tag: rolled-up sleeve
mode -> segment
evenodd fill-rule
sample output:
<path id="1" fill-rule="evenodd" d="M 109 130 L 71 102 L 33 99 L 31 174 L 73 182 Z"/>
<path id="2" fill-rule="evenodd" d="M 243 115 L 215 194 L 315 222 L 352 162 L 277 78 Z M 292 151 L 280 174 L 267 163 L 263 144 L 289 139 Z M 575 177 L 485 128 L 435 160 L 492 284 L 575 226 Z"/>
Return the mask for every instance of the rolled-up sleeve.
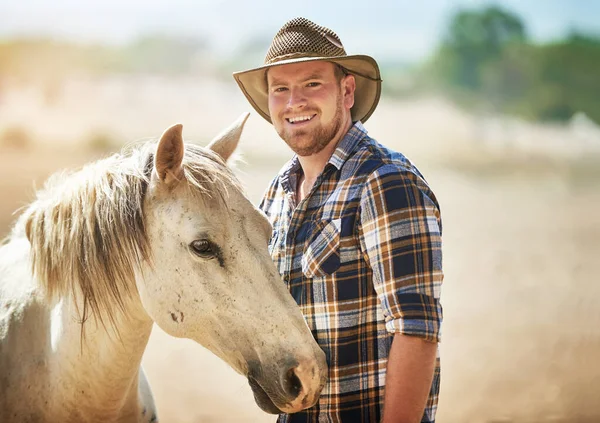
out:
<path id="1" fill-rule="evenodd" d="M 441 222 L 439 207 L 433 195 L 423 180 L 418 176 L 394 165 L 384 165 L 370 175 L 361 196 L 359 233 L 361 245 L 372 271 L 374 287 L 380 300 L 388 331 L 422 338 L 432 342 L 439 342 L 441 337 L 442 308 L 440 302 L 441 285 L 443 280 L 442 259 Z"/>

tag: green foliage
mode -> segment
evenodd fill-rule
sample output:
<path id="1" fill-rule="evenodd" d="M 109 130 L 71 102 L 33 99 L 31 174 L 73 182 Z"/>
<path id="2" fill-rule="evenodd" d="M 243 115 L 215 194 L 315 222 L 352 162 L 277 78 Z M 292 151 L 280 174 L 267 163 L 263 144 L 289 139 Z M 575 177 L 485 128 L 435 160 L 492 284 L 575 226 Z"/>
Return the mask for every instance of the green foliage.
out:
<path id="1" fill-rule="evenodd" d="M 463 105 L 492 111 L 516 114 L 532 120 L 566 121 L 578 111 L 582 111 L 595 121 L 600 122 L 600 106 L 593 94 L 600 92 L 600 79 L 597 74 L 600 67 L 600 38 L 574 33 L 564 40 L 552 44 L 538 45 L 528 42 L 524 24 L 518 16 L 496 7 L 489 7 L 481 10 L 466 10 L 457 12 L 449 23 L 446 34 L 437 52 L 421 74 L 429 85 L 443 90 Z"/>
<path id="2" fill-rule="evenodd" d="M 600 93 L 600 39 L 585 38 L 575 35 L 562 42 L 537 48 L 536 62 L 538 66 L 537 71 L 531 85 L 533 92 L 527 97 L 532 97 L 537 94 L 542 95 L 547 103 L 537 106 L 532 104 L 536 117 L 541 119 L 562 120 L 569 119 L 574 113 L 580 110 L 596 121 L 600 123 L 600 105 L 598 101 L 598 93 Z"/>
<path id="3" fill-rule="evenodd" d="M 452 19 L 442 45 L 442 54 L 446 56 L 449 64 L 449 76 L 453 82 L 464 87 L 476 89 L 482 86 L 482 68 L 491 61 L 495 60 L 502 52 L 506 46 L 516 43 L 522 43 L 525 39 L 525 32 L 523 24 L 516 16 L 496 7 L 488 7 L 481 12 L 471 11 L 460 11 Z"/>
<path id="4" fill-rule="evenodd" d="M 425 64 L 412 68 L 405 63 L 381 60 L 384 95 L 404 96 L 425 90 L 442 91 L 464 106 L 480 111 L 508 113 L 534 120 L 566 121 L 580 111 L 600 124 L 600 104 L 596 97 L 600 90 L 600 38 L 574 32 L 562 40 L 550 44 L 538 45 L 528 40 L 526 26 L 519 16 L 502 8 L 493 6 L 480 9 L 466 9 L 457 11 L 448 22 L 437 51 Z M 19 82 L 41 82 L 45 90 L 46 101 L 50 105 L 60 91 L 63 80 L 74 74 L 127 73 L 215 75 L 231 82 L 231 72 L 257 66 L 262 62 L 271 38 L 261 35 L 248 39 L 232 54 L 227 57 L 211 52 L 208 40 L 156 35 L 150 35 L 124 46 L 85 45 L 47 40 L 18 40 L 0 43 L 0 85 L 5 78 Z"/>

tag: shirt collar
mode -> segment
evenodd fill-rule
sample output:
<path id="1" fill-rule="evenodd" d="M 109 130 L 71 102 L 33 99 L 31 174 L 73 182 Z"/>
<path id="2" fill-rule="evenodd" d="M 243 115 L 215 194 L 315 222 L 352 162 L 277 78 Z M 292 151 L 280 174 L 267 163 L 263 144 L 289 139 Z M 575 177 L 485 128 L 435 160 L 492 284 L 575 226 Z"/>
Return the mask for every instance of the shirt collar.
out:
<path id="1" fill-rule="evenodd" d="M 361 122 L 357 121 L 350 129 L 338 144 L 327 164 L 333 164 L 339 171 L 350 155 L 355 151 L 359 141 L 367 135 L 367 131 Z"/>
<path id="2" fill-rule="evenodd" d="M 301 166 L 297 155 L 294 155 L 291 160 L 287 162 L 281 170 L 279 174 L 279 180 L 285 192 L 290 193 L 294 193 L 297 184 L 298 176 L 301 170 Z"/>
<path id="3" fill-rule="evenodd" d="M 355 151 L 359 141 L 367 135 L 367 131 L 361 122 L 356 121 L 339 143 L 328 161 L 328 163 L 340 170 L 343 165 L 350 155 Z M 279 174 L 279 178 L 284 190 L 291 192 L 295 192 L 296 181 L 301 170 L 301 166 L 297 155 L 294 155 L 290 161 L 282 168 Z"/>

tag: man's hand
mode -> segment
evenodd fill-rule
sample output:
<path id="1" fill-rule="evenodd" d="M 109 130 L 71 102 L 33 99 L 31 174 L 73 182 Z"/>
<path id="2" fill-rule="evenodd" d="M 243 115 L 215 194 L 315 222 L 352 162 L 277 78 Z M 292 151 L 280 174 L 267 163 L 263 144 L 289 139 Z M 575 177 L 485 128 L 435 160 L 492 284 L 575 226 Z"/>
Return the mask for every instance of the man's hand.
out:
<path id="1" fill-rule="evenodd" d="M 388 361 L 386 377 L 384 412 L 382 423 L 419 423 L 423 415 L 433 377 L 437 352 L 437 343 L 429 342 L 417 337 L 395 334 Z"/>

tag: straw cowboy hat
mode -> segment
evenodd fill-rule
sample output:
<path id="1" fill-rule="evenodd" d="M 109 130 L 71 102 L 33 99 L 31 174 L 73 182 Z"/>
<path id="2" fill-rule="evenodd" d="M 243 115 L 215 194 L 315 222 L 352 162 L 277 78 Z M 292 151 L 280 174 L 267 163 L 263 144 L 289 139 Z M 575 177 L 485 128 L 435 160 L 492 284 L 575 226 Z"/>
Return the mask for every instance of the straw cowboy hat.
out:
<path id="1" fill-rule="evenodd" d="M 271 67 L 294 63 L 317 61 L 328 61 L 340 65 L 346 73 L 354 75 L 356 81 L 355 98 L 354 105 L 351 110 L 352 120 L 365 122 L 371 115 L 375 109 L 379 101 L 381 90 L 381 81 L 379 68 L 376 62 L 372 57 L 364 55 L 347 55 L 339 38 L 334 32 L 327 28 L 318 25 L 305 18 L 296 18 L 287 22 L 275 36 L 267 53 L 263 66 L 249 70 L 234 73 L 233 76 L 250 103 L 261 116 L 272 124 L 268 107 L 268 97 L 266 79 L 266 70 Z"/>

